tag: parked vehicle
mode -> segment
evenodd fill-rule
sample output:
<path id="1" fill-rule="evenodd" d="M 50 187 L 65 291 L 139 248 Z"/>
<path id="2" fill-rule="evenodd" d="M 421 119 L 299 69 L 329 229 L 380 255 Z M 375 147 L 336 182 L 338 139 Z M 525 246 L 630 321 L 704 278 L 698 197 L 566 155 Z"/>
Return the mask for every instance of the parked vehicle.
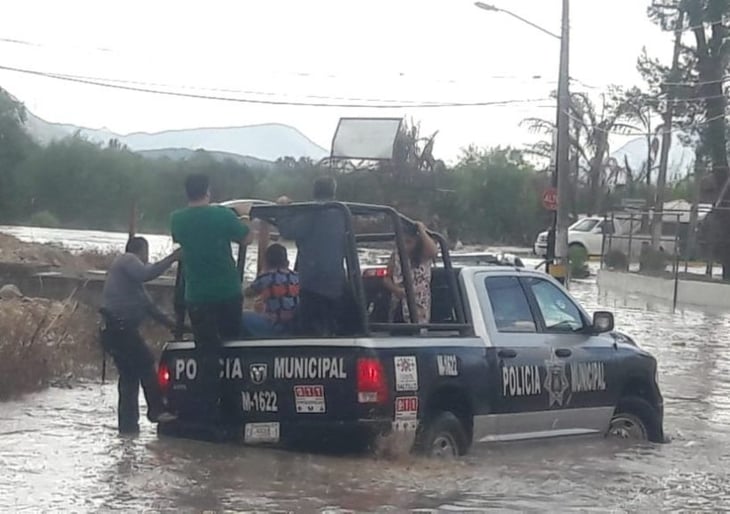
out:
<path id="1" fill-rule="evenodd" d="M 166 344 L 159 363 L 159 375 L 168 408 L 179 416 L 174 423 L 158 425 L 161 435 L 231 438 L 249 444 L 286 444 L 340 437 L 369 446 L 378 436 L 401 431 L 413 435 L 413 449 L 426 455 L 451 457 L 465 454 L 474 443 L 595 434 L 663 441 L 663 400 L 656 380 L 657 361 L 627 336 L 615 331 L 612 313 L 598 311 L 591 318 L 560 284 L 544 273 L 511 266 L 492 265 L 453 267 L 446 242 L 437 234 L 431 234 L 441 246 L 440 266 L 433 269 L 431 321 L 427 324 L 388 322 L 389 297 L 381 284 L 387 272 L 381 265 L 362 269 L 357 258 L 357 244 L 390 241 L 403 248 L 400 228 L 413 222 L 387 207 L 334 203 L 284 206 L 254 205 L 250 215 L 275 224 L 278 217 L 292 214 L 295 209 L 338 209 L 349 219 L 356 216 L 382 216 L 392 221 L 394 231 L 386 234 L 351 234 L 346 263 L 357 310 L 350 335 L 316 339 L 291 334 L 275 339 L 224 342 L 220 356 L 221 398 L 225 422 L 216 423 L 201 417 L 201 403 L 197 391 L 196 342 L 184 339 Z M 406 274 L 407 301 L 413 305 L 413 291 Z M 400 261 L 407 271 L 408 259 Z"/>
<path id="2" fill-rule="evenodd" d="M 606 219 L 600 216 L 592 216 L 581 218 L 569 227 L 568 237 L 569 247 L 578 250 L 584 251 L 586 256 L 599 256 L 610 249 L 617 249 L 629 254 L 629 234 L 631 234 L 632 246 L 632 254 L 640 252 L 641 244 L 651 242 L 651 235 L 640 231 L 641 225 L 638 220 L 631 221 L 627 218 Z M 547 253 L 547 243 L 548 231 L 544 231 L 537 236 L 533 249 L 536 256 L 545 257 Z M 662 235 L 660 249 L 668 253 L 674 253 L 675 245 L 675 238 L 670 235 Z"/>

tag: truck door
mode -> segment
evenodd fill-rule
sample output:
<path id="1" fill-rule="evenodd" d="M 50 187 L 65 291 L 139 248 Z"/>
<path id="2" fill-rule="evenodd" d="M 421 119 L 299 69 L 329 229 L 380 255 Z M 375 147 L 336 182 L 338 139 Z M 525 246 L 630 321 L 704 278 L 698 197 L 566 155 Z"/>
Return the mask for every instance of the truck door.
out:
<path id="1" fill-rule="evenodd" d="M 619 391 L 620 383 L 617 355 L 609 335 L 593 335 L 588 329 L 592 323 L 568 294 L 550 280 L 538 277 L 523 277 L 521 281 L 538 316 L 538 324 L 549 354 L 546 371 L 548 375 L 555 378 L 545 382 L 549 401 L 547 406 L 553 414 L 553 429 L 575 433 L 603 432 L 608 426 Z"/>
<path id="2" fill-rule="evenodd" d="M 483 284 L 485 294 L 481 306 L 493 346 L 487 349 L 488 368 L 493 374 L 490 395 L 491 413 L 475 429 L 476 440 L 507 440 L 533 437 L 549 428 L 544 420 L 545 400 L 545 362 L 549 357 L 548 350 L 540 333 L 534 308 L 530 303 L 524 287 L 516 276 L 483 274 L 478 280 Z"/>

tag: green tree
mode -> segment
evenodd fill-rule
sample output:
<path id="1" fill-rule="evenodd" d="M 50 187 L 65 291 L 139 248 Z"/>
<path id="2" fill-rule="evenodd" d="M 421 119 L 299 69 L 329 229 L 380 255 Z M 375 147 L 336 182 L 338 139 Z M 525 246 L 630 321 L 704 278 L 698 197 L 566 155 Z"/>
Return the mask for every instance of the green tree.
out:
<path id="1" fill-rule="evenodd" d="M 536 234 L 548 224 L 548 215 L 540 207 L 540 194 L 543 184 L 532 166 L 526 163 L 521 152 L 510 148 L 498 148 L 490 150 L 481 150 L 471 146 L 464 153 L 454 171 L 456 176 L 458 204 L 457 216 L 461 221 L 460 229 L 468 239 L 498 243 L 531 244 Z"/>
<path id="2" fill-rule="evenodd" d="M 725 77 L 730 63 L 730 32 L 724 22 L 730 14 L 730 0 L 655 0 L 648 10 L 649 17 L 664 29 L 672 30 L 680 16 L 685 20 L 683 24 L 694 36 L 694 44 L 682 46 L 684 70 L 692 77 L 695 90 L 694 100 L 703 107 L 704 126 L 700 132 L 702 143 L 711 162 L 711 174 L 704 191 L 704 198 L 720 206 L 730 207 L 730 187 L 727 150 L 727 122 L 726 118 L 727 100 L 724 90 Z M 717 242 L 714 252 L 723 264 L 723 278 L 730 281 L 730 239 L 727 228 L 730 224 L 730 210 L 716 210 L 708 218 L 711 229 L 707 231 L 707 237 Z"/>
<path id="3" fill-rule="evenodd" d="M 617 87 L 611 87 L 606 94 L 601 95 L 601 103 L 598 107 L 586 93 L 572 93 L 571 98 L 570 142 L 571 158 L 570 188 L 573 213 L 577 215 L 579 204 L 590 214 L 603 211 L 606 206 L 604 201 L 611 173 L 615 174 L 610 157 L 609 139 L 612 132 L 631 130 L 631 126 L 624 122 L 629 116 L 631 106 Z M 536 118 L 529 118 L 523 121 L 530 131 L 550 137 L 550 141 L 542 141 L 528 147 L 529 152 L 545 158 L 552 158 L 553 150 L 552 137 L 555 132 L 555 121 Z M 583 202 L 579 202 L 580 189 L 585 189 L 585 197 Z"/>
<path id="4" fill-rule="evenodd" d="M 0 219 L 7 221 L 15 221 L 19 210 L 18 200 L 15 194 L 17 187 L 17 167 L 33 150 L 35 145 L 25 131 L 24 126 L 26 119 L 26 112 L 24 106 L 3 89 L 0 87 Z"/>

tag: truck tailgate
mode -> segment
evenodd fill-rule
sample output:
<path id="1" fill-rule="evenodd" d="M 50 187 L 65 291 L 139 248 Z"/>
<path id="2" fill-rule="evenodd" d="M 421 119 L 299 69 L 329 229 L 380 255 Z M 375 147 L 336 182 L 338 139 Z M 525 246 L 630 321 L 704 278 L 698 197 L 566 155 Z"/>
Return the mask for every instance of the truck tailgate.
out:
<path id="1" fill-rule="evenodd" d="M 390 420 L 393 408 L 382 402 L 361 402 L 358 393 L 358 359 L 374 359 L 373 350 L 349 345 L 285 345 L 270 342 L 231 342 L 222 348 L 220 361 L 221 395 L 225 420 L 240 426 L 247 442 L 272 442 L 287 433 L 311 427 L 345 425 L 363 421 Z M 170 383 L 167 394 L 169 407 L 179 415 L 181 421 L 197 421 L 199 401 L 196 385 L 197 379 L 194 348 L 190 343 L 190 348 L 163 352 L 162 360 L 170 371 Z"/>

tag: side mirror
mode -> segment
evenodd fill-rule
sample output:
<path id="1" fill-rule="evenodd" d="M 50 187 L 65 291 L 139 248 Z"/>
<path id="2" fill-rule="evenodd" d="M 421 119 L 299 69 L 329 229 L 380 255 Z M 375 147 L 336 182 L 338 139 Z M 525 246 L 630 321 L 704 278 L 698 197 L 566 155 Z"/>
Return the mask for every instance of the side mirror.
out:
<path id="1" fill-rule="evenodd" d="M 604 333 L 612 331 L 614 328 L 614 317 L 612 313 L 607 311 L 596 311 L 593 316 L 593 323 L 592 328 L 595 333 Z"/>

